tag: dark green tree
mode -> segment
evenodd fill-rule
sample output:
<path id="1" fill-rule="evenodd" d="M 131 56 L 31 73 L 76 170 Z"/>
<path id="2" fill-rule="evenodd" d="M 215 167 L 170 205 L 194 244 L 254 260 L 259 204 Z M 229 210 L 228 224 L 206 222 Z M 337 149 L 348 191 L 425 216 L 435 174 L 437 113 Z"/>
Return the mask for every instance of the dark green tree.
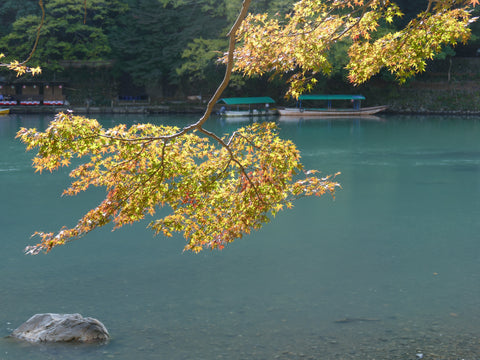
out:
<path id="1" fill-rule="evenodd" d="M 58 68 L 58 60 L 96 60 L 109 58 L 111 51 L 107 36 L 109 29 L 114 23 L 115 17 L 125 9 L 125 4 L 118 0 L 90 0 L 87 7 L 77 0 L 49 0 L 45 5 L 46 18 L 42 28 L 38 47 L 32 58 L 32 64 L 41 63 L 44 68 Z M 12 23 L 12 31 L 0 39 L 0 47 L 10 51 L 4 55 L 13 58 L 24 58 L 30 53 L 40 21 L 40 10 L 37 5 L 37 14 L 32 14 L 20 17 Z"/>
<path id="2" fill-rule="evenodd" d="M 208 2 L 196 1 L 185 4 L 181 2 L 173 4 L 169 2 L 162 6 L 158 6 L 158 0 L 131 0 L 129 4 L 130 10 L 118 19 L 117 26 L 123 30 L 111 34 L 111 42 L 117 62 L 117 67 L 121 72 L 128 73 L 136 85 L 156 84 L 167 94 L 173 84 L 179 84 L 180 80 L 176 69 L 182 61 L 182 54 L 187 45 L 195 39 L 209 36 L 217 38 L 228 23 L 225 18 L 219 15 L 220 9 L 215 8 Z"/>
<path id="3" fill-rule="evenodd" d="M 0 37 L 5 35 L 9 33 L 12 29 L 12 24 L 16 19 L 24 16 L 38 13 L 39 8 L 37 4 L 39 2 L 36 0 L 26 0 L 22 1 L 14 0 L 4 0 L 0 2 Z"/>

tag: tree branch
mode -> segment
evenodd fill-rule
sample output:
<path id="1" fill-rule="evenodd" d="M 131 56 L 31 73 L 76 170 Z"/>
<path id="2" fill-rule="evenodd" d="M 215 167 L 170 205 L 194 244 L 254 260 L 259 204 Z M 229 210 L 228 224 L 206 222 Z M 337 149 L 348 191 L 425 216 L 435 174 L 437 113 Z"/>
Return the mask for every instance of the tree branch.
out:
<path id="1" fill-rule="evenodd" d="M 25 64 L 30 61 L 37 48 L 40 37 L 40 32 L 44 24 L 45 16 L 45 12 L 43 0 L 39 0 L 38 3 L 41 9 L 42 13 L 41 20 L 36 32 L 35 42 L 29 55 L 24 61 L 20 62 L 18 60 L 14 60 L 9 63 L 0 63 L 0 67 L 6 67 L 16 72 L 18 76 L 28 72 L 32 73 L 34 75 L 41 72 L 41 70 L 39 67 L 35 68 L 28 68 Z M 4 57 L 4 54 L 0 54 L 0 58 Z"/>
<path id="2" fill-rule="evenodd" d="M 214 94 L 209 101 L 204 114 L 197 122 L 187 126 L 178 132 L 174 134 L 157 137 L 150 137 L 126 139 L 121 139 L 104 135 L 102 136 L 124 141 L 137 141 L 160 140 L 169 140 L 181 136 L 190 131 L 198 129 L 202 131 L 202 125 L 207 121 L 211 114 L 215 105 L 220 98 L 221 95 L 228 85 L 233 70 L 234 60 L 234 53 L 236 42 L 236 34 L 247 14 L 251 0 L 243 0 L 242 8 L 234 24 L 227 35 L 229 38 L 229 47 L 227 55 L 227 65 L 224 77 Z M 212 137 L 210 132 L 203 132 L 208 136 Z M 219 139 L 217 136 L 215 140 Z"/>
<path id="3" fill-rule="evenodd" d="M 45 17 L 45 11 L 44 7 L 43 0 L 39 0 L 39 5 L 42 11 L 42 14 L 40 23 L 37 29 L 36 37 L 35 42 L 33 46 L 32 50 L 27 59 L 20 64 L 24 64 L 28 62 L 32 57 L 37 48 L 40 37 L 40 32 L 43 26 Z"/>
<path id="4" fill-rule="evenodd" d="M 241 171 L 243 175 L 247 180 L 254 190 L 255 194 L 256 194 L 259 201 L 266 205 L 265 201 L 261 197 L 257 186 L 256 186 L 248 175 L 245 168 L 244 167 L 240 162 L 234 155 L 230 147 L 231 140 L 228 144 L 227 144 L 219 137 L 214 133 L 206 130 L 200 127 L 199 130 L 200 131 L 206 135 L 214 139 L 220 144 L 229 152 L 231 161 L 232 161 L 237 164 Z"/>

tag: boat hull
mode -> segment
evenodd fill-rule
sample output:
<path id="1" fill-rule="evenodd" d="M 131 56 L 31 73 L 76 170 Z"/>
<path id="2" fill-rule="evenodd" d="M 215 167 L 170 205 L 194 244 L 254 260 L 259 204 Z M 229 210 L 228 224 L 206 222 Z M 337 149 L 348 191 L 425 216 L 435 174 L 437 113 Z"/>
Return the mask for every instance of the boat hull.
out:
<path id="1" fill-rule="evenodd" d="M 386 110 L 389 106 L 377 106 L 373 107 L 367 107 L 359 109 L 315 109 L 293 108 L 278 109 L 278 113 L 282 116 L 297 116 L 308 117 L 312 116 L 319 117 L 338 117 L 359 116 L 372 115 L 380 112 Z"/>
<path id="2" fill-rule="evenodd" d="M 220 114 L 223 116 L 230 117 L 248 117 L 253 115 L 252 112 L 248 111 L 234 110 L 226 110 Z"/>
<path id="3" fill-rule="evenodd" d="M 270 110 L 266 110 L 260 111 L 256 109 L 252 110 L 225 110 L 221 112 L 220 113 L 221 116 L 230 117 L 243 117 L 262 116 L 275 115 L 275 111 Z"/>
<path id="4" fill-rule="evenodd" d="M 8 115 L 10 113 L 10 109 L 8 108 L 0 108 L 0 115 Z"/>

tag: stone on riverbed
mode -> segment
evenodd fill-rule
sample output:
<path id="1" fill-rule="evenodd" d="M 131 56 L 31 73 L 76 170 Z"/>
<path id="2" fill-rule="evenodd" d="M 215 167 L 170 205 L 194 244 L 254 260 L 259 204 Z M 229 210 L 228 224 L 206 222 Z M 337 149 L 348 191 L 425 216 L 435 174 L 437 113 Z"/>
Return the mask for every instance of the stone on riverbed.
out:
<path id="1" fill-rule="evenodd" d="M 32 342 L 69 342 L 92 343 L 106 342 L 109 338 L 109 334 L 106 328 L 101 322 L 96 319 L 88 317 L 84 318 L 79 314 L 61 314 L 47 313 L 45 314 L 36 314 L 12 332 L 11 337 Z"/>

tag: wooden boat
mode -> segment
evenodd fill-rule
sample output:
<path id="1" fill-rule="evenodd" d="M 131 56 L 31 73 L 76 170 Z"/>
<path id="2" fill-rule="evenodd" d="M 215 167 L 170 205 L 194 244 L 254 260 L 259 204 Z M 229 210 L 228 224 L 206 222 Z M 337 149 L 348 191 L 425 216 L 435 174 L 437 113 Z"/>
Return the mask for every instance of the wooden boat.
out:
<path id="1" fill-rule="evenodd" d="M 270 115 L 275 113 L 270 109 L 270 105 L 276 102 L 270 97 L 238 97 L 234 98 L 222 98 L 217 102 L 224 104 L 217 114 L 228 117 L 242 117 L 257 116 Z"/>
<path id="2" fill-rule="evenodd" d="M 347 122 L 358 121 L 374 121 L 381 122 L 385 120 L 383 118 L 375 115 L 362 115 L 354 116 L 356 115 L 336 116 L 304 116 L 300 115 L 296 116 L 290 116 L 280 116 L 278 120 L 280 122 L 309 122 L 316 121 L 321 122 L 321 121 L 325 122 L 329 122 L 333 121 L 338 122 L 343 121 Z"/>
<path id="3" fill-rule="evenodd" d="M 248 116 L 226 115 L 227 116 L 222 116 L 220 121 L 222 121 L 228 123 L 235 123 L 248 122 L 252 122 L 253 120 L 253 116 L 249 115 Z"/>
<path id="4" fill-rule="evenodd" d="M 10 109 L 8 108 L 0 108 L 0 115 L 8 115 L 10 113 Z"/>
<path id="5" fill-rule="evenodd" d="M 290 108 L 278 109 L 278 113 L 282 116 L 296 116 L 309 117 L 313 116 L 318 117 L 330 117 L 367 116 L 375 114 L 385 110 L 389 107 L 387 106 L 378 106 L 361 108 L 360 102 L 366 98 L 361 95 L 301 95 L 298 100 L 297 108 Z M 327 106 L 322 108 L 306 107 L 301 103 L 306 101 L 327 101 Z M 332 105 L 333 100 L 349 102 L 353 105 L 352 108 L 333 108 Z"/>
<path id="6" fill-rule="evenodd" d="M 352 116 L 366 116 L 375 114 L 385 110 L 389 107 L 387 106 L 376 106 L 374 107 L 367 107 L 360 109 L 314 109 L 296 108 L 292 108 L 278 109 L 278 113 L 282 116 L 298 116 L 307 117 L 315 116 L 313 117 L 337 116 L 341 117 Z"/>

